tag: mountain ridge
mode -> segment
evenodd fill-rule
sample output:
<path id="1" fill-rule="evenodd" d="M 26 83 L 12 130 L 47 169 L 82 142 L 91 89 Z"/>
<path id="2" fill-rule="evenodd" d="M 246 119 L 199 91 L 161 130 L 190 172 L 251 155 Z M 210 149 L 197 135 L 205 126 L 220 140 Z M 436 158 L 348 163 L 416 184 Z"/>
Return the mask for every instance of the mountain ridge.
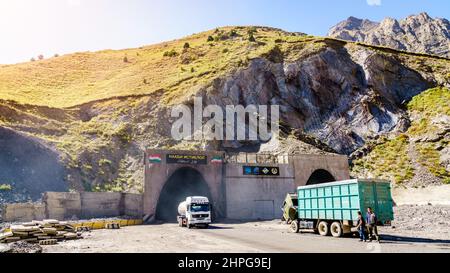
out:
<path id="1" fill-rule="evenodd" d="M 393 18 L 388 17 L 380 22 L 375 22 L 365 19 L 361 19 L 354 17 L 350 17 L 334 26 L 328 31 L 328 36 L 345 40 L 357 42 L 361 42 L 374 45 L 380 45 L 390 47 L 401 50 L 422 53 L 427 53 L 450 58 L 450 22 L 444 18 L 431 18 L 427 13 L 423 12 L 417 15 L 411 15 L 399 21 Z"/>

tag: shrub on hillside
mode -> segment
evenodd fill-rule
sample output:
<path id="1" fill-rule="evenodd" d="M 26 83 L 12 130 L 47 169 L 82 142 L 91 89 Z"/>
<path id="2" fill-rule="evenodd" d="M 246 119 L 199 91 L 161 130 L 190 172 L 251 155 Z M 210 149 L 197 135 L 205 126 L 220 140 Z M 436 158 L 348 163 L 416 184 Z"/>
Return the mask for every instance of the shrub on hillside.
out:
<path id="1" fill-rule="evenodd" d="M 0 191 L 10 191 L 12 190 L 12 186 L 9 184 L 0 184 Z"/>
<path id="2" fill-rule="evenodd" d="M 228 35 L 231 37 L 237 37 L 238 35 L 237 31 L 234 29 L 230 31 Z"/>
<path id="3" fill-rule="evenodd" d="M 256 27 L 251 27 L 247 32 L 249 36 L 255 34 L 257 31 Z"/>
<path id="4" fill-rule="evenodd" d="M 278 45 L 276 45 L 266 53 L 262 55 L 263 57 L 272 62 L 277 63 L 282 63 L 284 59 L 282 50 L 280 48 Z"/>
<path id="5" fill-rule="evenodd" d="M 163 55 L 165 57 L 174 57 L 178 56 L 178 53 L 173 49 L 169 51 L 165 51 Z"/>
<path id="6" fill-rule="evenodd" d="M 124 144 L 130 143 L 132 140 L 132 130 L 129 124 L 121 124 L 112 135 L 114 137 L 116 137 Z"/>
<path id="7" fill-rule="evenodd" d="M 256 40 L 252 32 L 251 34 L 250 32 L 248 40 L 251 42 L 255 42 Z"/>

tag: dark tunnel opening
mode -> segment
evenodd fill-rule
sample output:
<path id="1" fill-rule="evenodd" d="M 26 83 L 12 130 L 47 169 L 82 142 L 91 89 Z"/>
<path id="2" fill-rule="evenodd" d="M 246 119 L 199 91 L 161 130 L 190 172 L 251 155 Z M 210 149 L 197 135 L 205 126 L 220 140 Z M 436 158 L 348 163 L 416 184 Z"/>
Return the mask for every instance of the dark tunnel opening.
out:
<path id="1" fill-rule="evenodd" d="M 313 185 L 325 183 L 332 182 L 336 181 L 334 177 L 328 171 L 321 169 L 314 171 L 309 178 L 306 185 Z"/>
<path id="2" fill-rule="evenodd" d="M 173 173 L 172 175 L 167 181 L 162 190 L 159 199 L 156 210 L 156 219 L 165 222 L 177 222 L 177 212 L 179 203 L 185 200 L 189 196 L 203 196 L 208 197 L 211 204 L 212 202 L 210 192 L 207 184 L 200 172 L 191 168 L 182 168 Z"/>

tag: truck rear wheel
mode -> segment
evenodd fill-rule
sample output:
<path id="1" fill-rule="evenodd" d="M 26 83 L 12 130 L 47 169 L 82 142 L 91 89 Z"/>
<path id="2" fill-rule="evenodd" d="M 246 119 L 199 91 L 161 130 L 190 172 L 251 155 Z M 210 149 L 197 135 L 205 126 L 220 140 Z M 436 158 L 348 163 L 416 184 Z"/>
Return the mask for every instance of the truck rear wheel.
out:
<path id="1" fill-rule="evenodd" d="M 290 230 L 290 232 L 294 233 L 298 233 L 299 231 L 299 226 L 298 221 L 295 220 L 291 222 L 289 230 Z"/>
<path id="2" fill-rule="evenodd" d="M 343 233 L 342 224 L 341 226 L 340 222 L 333 222 L 330 228 L 330 229 L 332 236 L 338 238 L 338 237 L 342 237 Z"/>
<path id="3" fill-rule="evenodd" d="M 321 221 L 318 226 L 318 231 L 321 236 L 328 236 L 329 234 L 329 226 L 327 222 L 323 221 Z"/>

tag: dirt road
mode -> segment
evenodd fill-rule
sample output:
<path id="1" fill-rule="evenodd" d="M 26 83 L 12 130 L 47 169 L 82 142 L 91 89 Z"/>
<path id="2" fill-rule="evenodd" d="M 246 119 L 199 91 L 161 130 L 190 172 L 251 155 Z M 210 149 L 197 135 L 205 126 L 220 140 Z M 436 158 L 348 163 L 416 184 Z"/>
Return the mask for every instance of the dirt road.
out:
<path id="1" fill-rule="evenodd" d="M 44 252 L 140 252 L 146 253 L 169 252 L 189 252 L 194 253 L 217 252 L 222 253 L 237 252 L 264 253 L 271 252 L 280 253 L 337 252 L 384 252 L 388 253 L 407 252 L 450 252 L 450 240 L 419 238 L 421 237 L 407 237 L 399 235 L 397 230 L 394 234 L 392 228 L 380 228 L 380 233 L 384 234 L 384 240 L 381 244 L 375 243 L 363 243 L 352 237 L 342 238 L 323 237 L 310 233 L 294 234 L 287 232 L 287 227 L 276 221 L 271 222 L 239 223 L 231 223 L 215 224 L 209 230 L 180 228 L 175 224 L 167 224 L 127 227 L 117 230 L 98 230 L 83 234 L 85 238 L 81 240 L 62 242 L 57 245 L 44 247 Z"/>

